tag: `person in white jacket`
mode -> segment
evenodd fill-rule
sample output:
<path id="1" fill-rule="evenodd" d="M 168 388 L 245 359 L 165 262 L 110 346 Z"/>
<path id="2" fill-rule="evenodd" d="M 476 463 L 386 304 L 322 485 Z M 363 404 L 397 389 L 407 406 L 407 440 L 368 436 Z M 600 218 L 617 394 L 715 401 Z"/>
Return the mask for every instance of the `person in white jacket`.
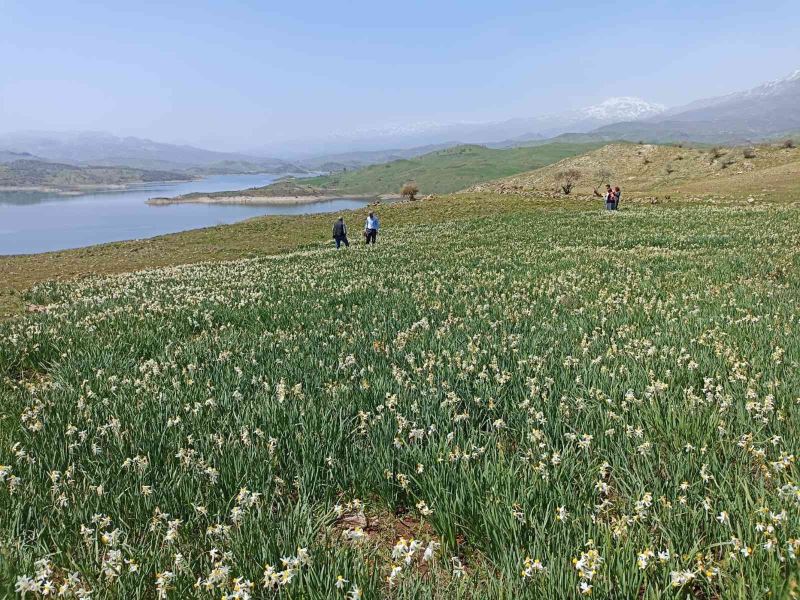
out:
<path id="1" fill-rule="evenodd" d="M 366 243 L 367 244 L 373 243 L 373 246 L 376 242 L 377 234 L 379 227 L 379 221 L 377 217 L 373 212 L 370 212 L 366 219 L 364 232 Z"/>

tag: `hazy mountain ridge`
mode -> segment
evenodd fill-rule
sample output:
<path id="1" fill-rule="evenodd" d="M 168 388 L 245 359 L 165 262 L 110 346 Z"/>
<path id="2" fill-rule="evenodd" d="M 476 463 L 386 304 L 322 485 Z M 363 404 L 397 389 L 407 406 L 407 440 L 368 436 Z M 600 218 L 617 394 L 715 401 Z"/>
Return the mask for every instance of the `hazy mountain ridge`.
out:
<path id="1" fill-rule="evenodd" d="M 800 131 L 800 69 L 785 78 L 763 84 L 751 89 L 713 98 L 699 99 L 680 107 L 668 108 L 633 97 L 623 96 L 609 99 L 594 106 L 553 115 L 511 119 L 495 123 L 436 125 L 413 127 L 408 130 L 422 132 L 414 139 L 407 132 L 397 141 L 391 129 L 386 132 L 392 141 L 407 142 L 411 139 L 419 143 L 428 142 L 440 132 L 446 132 L 448 137 L 463 143 L 480 143 L 497 148 L 528 146 L 554 141 L 578 143 L 626 140 L 631 141 L 721 143 L 740 144 L 774 139 Z M 369 140 L 351 139 L 352 144 L 375 145 L 380 132 L 376 131 Z"/>
<path id="2" fill-rule="evenodd" d="M 268 172 L 278 173 L 303 172 L 296 165 L 280 159 L 214 151 L 183 145 L 168 144 L 142 138 L 116 136 L 102 132 L 14 132 L 0 135 L 0 149 L 16 152 L 26 152 L 46 160 L 67 164 L 90 166 L 125 167 L 171 171 L 185 171 L 197 174 Z"/>
<path id="3" fill-rule="evenodd" d="M 0 164 L 3 164 L 17 161 L 18 160 L 40 160 L 40 158 L 26 152 L 14 152 L 10 151 L 0 150 Z"/>
<path id="4" fill-rule="evenodd" d="M 749 98 L 752 99 L 763 98 L 782 94 L 786 89 L 795 83 L 800 81 L 800 68 L 786 77 L 781 79 L 771 81 L 744 91 L 735 92 L 724 95 L 696 100 L 684 105 L 668 109 L 663 113 L 662 117 L 670 117 L 675 114 L 686 113 Z"/>
<path id="5" fill-rule="evenodd" d="M 800 129 L 800 69 L 785 78 L 767 83 L 748 90 L 719 97 L 698 100 L 684 106 L 671 109 L 659 116 L 632 123 L 626 122 L 601 127 L 591 132 L 605 139 L 642 139 L 648 141 L 680 141 L 740 143 L 764 140 L 790 134 Z"/>
<path id="6" fill-rule="evenodd" d="M 800 69 L 787 77 L 747 90 L 713 98 L 699 99 L 681 107 L 669 108 L 631 96 L 610 98 L 596 105 L 552 115 L 525 117 L 485 123 L 443 123 L 422 122 L 330 135 L 313 140 L 273 143 L 248 153 L 230 153 L 95 132 L 65 133 L 27 132 L 0 134 L 0 162 L 9 162 L 21 158 L 32 158 L 84 166 L 126 167 L 201 175 L 266 172 L 284 174 L 308 171 L 341 171 L 413 157 L 463 144 L 481 144 L 491 148 L 527 147 L 552 142 L 579 143 L 627 140 L 659 143 L 684 142 L 740 144 L 773 139 L 800 131 L 800 73 Z M 279 154 L 283 159 L 273 158 L 267 154 Z"/>
<path id="7" fill-rule="evenodd" d="M 335 134 L 316 139 L 298 140 L 266 145 L 250 151 L 255 154 L 280 154 L 304 163 L 319 156 L 327 156 L 351 152 L 373 152 L 382 151 L 386 148 L 411 149 L 422 146 L 452 146 L 462 144 L 490 144 L 508 141 L 520 141 L 541 140 L 567 132 L 586 132 L 603 125 L 624 120 L 645 118 L 658 114 L 664 110 L 663 105 L 651 103 L 635 97 L 616 97 L 582 109 L 555 114 L 513 118 L 502 121 L 446 123 L 424 122 L 356 130 L 352 132 Z"/>

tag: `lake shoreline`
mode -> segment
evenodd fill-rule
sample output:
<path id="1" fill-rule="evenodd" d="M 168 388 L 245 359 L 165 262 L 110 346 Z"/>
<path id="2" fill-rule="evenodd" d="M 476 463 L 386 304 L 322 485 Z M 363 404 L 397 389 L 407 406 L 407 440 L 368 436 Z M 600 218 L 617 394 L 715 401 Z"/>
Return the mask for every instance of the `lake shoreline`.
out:
<path id="1" fill-rule="evenodd" d="M 183 196 L 188 199 L 220 194 L 224 197 L 253 196 L 252 191 L 274 182 L 274 176 L 265 175 L 211 176 L 202 180 L 173 184 L 131 186 L 111 192 L 105 191 L 64 194 L 50 192 L 12 191 L 0 192 L 0 256 L 37 254 L 106 243 L 150 238 L 162 235 L 234 223 L 266 215 L 287 216 L 320 213 L 335 213 L 364 208 L 378 201 L 375 194 L 349 197 L 337 190 L 321 190 L 306 194 L 282 193 L 274 195 L 287 197 L 276 201 L 274 197 L 262 196 L 266 202 L 252 203 L 248 197 L 245 202 L 181 203 L 154 207 L 146 202 L 154 197 Z"/>
<path id="2" fill-rule="evenodd" d="M 208 195 L 192 196 L 178 196 L 173 198 L 161 197 L 149 198 L 146 203 L 152 206 L 165 206 L 179 204 L 209 204 L 228 205 L 232 204 L 260 206 L 293 206 L 326 202 L 343 199 L 373 200 L 378 201 L 400 199 L 399 195 L 385 194 L 353 194 L 293 196 L 258 196 L 242 194 L 243 195 L 221 196 Z"/>
<path id="3" fill-rule="evenodd" d="M 185 179 L 178 179 L 163 181 L 132 182 L 119 184 L 91 184 L 66 187 L 40 186 L 33 185 L 27 186 L 0 186 L 0 192 L 35 192 L 69 196 L 80 195 L 93 192 L 101 192 L 128 191 L 140 186 L 151 185 L 163 185 L 184 183 L 203 180 L 205 178 L 189 177 Z"/>

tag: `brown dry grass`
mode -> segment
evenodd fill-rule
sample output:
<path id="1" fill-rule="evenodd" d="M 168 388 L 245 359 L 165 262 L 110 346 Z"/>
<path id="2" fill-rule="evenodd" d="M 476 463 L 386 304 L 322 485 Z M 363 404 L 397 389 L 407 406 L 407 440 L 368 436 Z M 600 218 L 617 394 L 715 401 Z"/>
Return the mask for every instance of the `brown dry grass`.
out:
<path id="1" fill-rule="evenodd" d="M 590 195 L 593 189 L 607 183 L 598 173 L 614 173 L 612 185 L 619 185 L 627 198 L 638 195 L 757 193 L 763 191 L 784 192 L 798 188 L 797 179 L 800 174 L 800 149 L 768 145 L 758 146 L 754 158 L 745 158 L 740 148 L 717 148 L 713 153 L 705 149 L 643 144 L 611 144 L 592 152 L 566 159 L 552 165 L 516 176 L 476 185 L 468 190 L 474 192 L 534 192 L 549 193 L 558 192 L 560 185 L 559 174 L 569 169 L 578 171 L 581 175 L 575 182 L 572 195 Z"/>

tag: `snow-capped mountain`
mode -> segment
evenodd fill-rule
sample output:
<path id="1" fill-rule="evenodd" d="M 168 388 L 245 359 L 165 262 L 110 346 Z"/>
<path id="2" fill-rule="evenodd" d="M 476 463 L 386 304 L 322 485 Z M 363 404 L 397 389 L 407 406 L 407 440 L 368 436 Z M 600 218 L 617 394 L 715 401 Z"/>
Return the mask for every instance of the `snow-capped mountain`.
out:
<path id="1" fill-rule="evenodd" d="M 625 97 L 620 97 L 610 98 L 597 105 L 588 107 L 580 111 L 587 118 L 591 118 L 603 121 L 633 121 L 655 116 L 662 113 L 667 109 L 663 104 L 650 103 L 638 97 Z"/>
<path id="2" fill-rule="evenodd" d="M 623 121 L 632 121 L 655 116 L 666 110 L 664 105 L 648 102 L 638 97 L 624 96 L 609 98 L 598 104 L 573 111 L 528 118 L 518 118 L 493 122 L 465 122 L 446 124 L 429 121 L 389 124 L 379 128 L 365 129 L 357 129 L 341 137 L 361 138 L 387 136 L 415 136 L 437 134 L 443 134 L 450 139 L 456 134 L 463 132 L 456 138 L 465 142 L 483 141 L 488 142 L 498 141 L 496 137 L 504 139 L 521 134 L 536 134 L 538 129 L 556 129 L 574 125 L 586 121 L 594 125 Z M 473 141 L 472 136 L 478 136 Z"/>
<path id="3" fill-rule="evenodd" d="M 800 68 L 784 78 L 768 82 L 754 88 L 721 96 L 696 100 L 688 104 L 666 110 L 661 117 L 668 117 L 692 111 L 739 101 L 766 99 L 783 95 L 790 92 L 800 84 Z"/>
<path id="4" fill-rule="evenodd" d="M 658 115 L 633 122 L 622 122 L 600 128 L 592 133 L 606 139 L 620 139 L 658 141 L 692 141 L 716 143 L 757 141 L 800 131 L 800 69 L 784 78 L 766 83 L 751 89 L 722 96 L 698 100 L 686 105 L 665 111 Z"/>
<path id="5" fill-rule="evenodd" d="M 394 125 L 389 127 L 333 136 L 324 140 L 304 141 L 301 146 L 310 153 L 334 152 L 348 150 L 406 149 L 429 144 L 462 143 L 479 143 L 499 147 L 525 144 L 564 135 L 562 139 L 576 141 L 621 140 L 663 142 L 689 141 L 715 143 L 747 143 L 800 132 L 800 69 L 785 77 L 750 89 L 718 97 L 698 100 L 684 106 L 668 109 L 661 105 L 634 97 L 615 97 L 585 108 L 556 114 L 511 119 L 497 122 L 444 124 L 427 122 Z"/>
<path id="6" fill-rule="evenodd" d="M 368 151 L 390 148 L 398 149 L 450 143 L 474 143 L 489 144 L 514 140 L 531 140 L 542 139 L 568 132 L 583 133 L 606 124 L 647 118 L 661 113 L 665 107 L 634 97 L 615 97 L 585 108 L 556 114 L 508 119 L 503 121 L 478 122 L 439 123 L 428 121 L 392 124 L 376 128 L 354 130 L 330 135 L 324 138 L 281 143 L 259 148 L 250 152 L 268 155 L 279 153 L 285 156 L 298 157 L 339 152 Z"/>

